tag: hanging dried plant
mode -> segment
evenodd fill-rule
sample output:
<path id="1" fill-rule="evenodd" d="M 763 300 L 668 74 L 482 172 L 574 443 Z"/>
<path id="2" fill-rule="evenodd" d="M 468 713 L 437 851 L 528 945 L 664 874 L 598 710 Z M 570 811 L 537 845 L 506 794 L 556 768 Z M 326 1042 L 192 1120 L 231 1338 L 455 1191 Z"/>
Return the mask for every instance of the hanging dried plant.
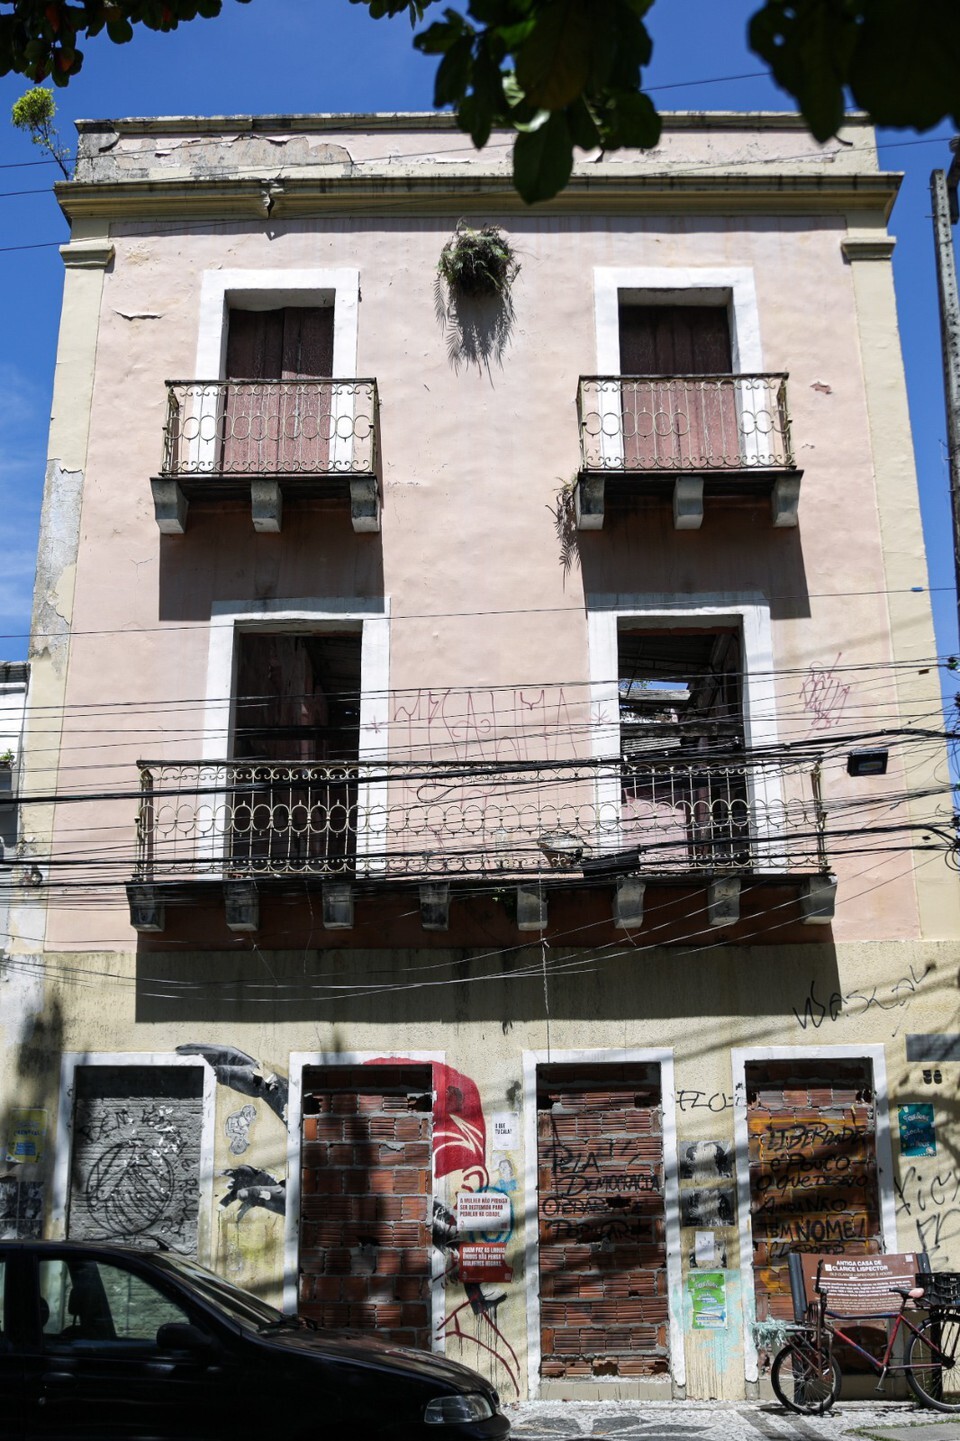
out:
<path id="1" fill-rule="evenodd" d="M 505 300 L 520 268 L 514 250 L 498 226 L 487 225 L 474 229 L 461 221 L 441 252 L 438 268 L 439 274 L 451 290 L 470 297 L 497 296 Z"/>

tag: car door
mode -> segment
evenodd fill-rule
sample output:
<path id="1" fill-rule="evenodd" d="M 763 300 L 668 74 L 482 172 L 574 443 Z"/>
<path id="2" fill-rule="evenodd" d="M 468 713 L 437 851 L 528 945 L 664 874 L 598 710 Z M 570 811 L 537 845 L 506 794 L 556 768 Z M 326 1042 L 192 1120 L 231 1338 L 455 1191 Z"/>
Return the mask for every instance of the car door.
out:
<path id="1" fill-rule="evenodd" d="M 22 1259 L 15 1250 L 10 1252 L 0 1249 L 0 1424 L 5 1441 L 23 1441 L 26 1435 L 26 1416 L 29 1410 L 25 1360 L 26 1319 L 24 1312 L 22 1278 Z"/>
<path id="2" fill-rule="evenodd" d="M 223 1371 L 215 1338 L 209 1336 L 209 1348 L 164 1345 L 158 1336 L 164 1326 L 188 1326 L 200 1341 L 191 1314 L 138 1266 L 73 1250 L 59 1254 L 46 1248 L 37 1263 L 42 1327 L 39 1362 L 36 1370 L 33 1436 L 48 1441 L 161 1441 L 202 1441 L 216 1434 L 213 1424 Z"/>

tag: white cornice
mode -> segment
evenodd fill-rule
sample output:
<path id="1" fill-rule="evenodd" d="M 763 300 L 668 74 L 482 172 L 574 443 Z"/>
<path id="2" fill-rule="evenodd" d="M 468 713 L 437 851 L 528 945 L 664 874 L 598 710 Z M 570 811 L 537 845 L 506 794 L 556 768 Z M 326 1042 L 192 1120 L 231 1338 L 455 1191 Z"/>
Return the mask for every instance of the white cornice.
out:
<path id="1" fill-rule="evenodd" d="M 738 173 L 733 169 L 707 175 L 639 172 L 625 165 L 610 163 L 591 166 L 588 174 L 575 174 L 561 195 L 531 210 L 516 194 L 506 167 L 486 174 L 446 165 L 394 168 L 377 172 L 366 166 L 328 166 L 323 174 L 275 174 L 241 179 L 216 177 L 64 182 L 56 187 L 57 197 L 68 219 L 137 220 L 210 217 L 211 222 L 226 218 L 264 221 L 263 190 L 268 181 L 273 187 L 269 221 L 319 215 L 459 213 L 475 208 L 489 210 L 492 200 L 500 212 L 538 216 L 546 214 L 704 211 L 712 213 L 816 213 L 867 210 L 887 215 L 900 188 L 898 174 Z"/>

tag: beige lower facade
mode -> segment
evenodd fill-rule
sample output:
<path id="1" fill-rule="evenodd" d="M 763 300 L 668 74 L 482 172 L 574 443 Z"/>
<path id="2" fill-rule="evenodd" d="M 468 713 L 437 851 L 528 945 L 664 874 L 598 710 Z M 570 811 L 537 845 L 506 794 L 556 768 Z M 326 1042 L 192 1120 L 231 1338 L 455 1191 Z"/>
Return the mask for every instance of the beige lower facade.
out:
<path id="1" fill-rule="evenodd" d="M 21 1005 L 22 1045 L 5 1049 L 6 1233 L 170 1244 L 267 1298 L 335 1326 L 359 1326 L 459 1358 L 493 1378 L 504 1397 L 744 1397 L 762 1385 L 779 1324 L 793 1316 L 784 1256 L 792 1248 L 828 1253 L 925 1252 L 935 1270 L 960 1267 L 960 1175 L 955 1162 L 960 1046 L 955 942 L 651 948 L 624 940 L 618 947 L 369 950 L 45 954 L 46 986 L 26 991 L 27 956 L 7 966 L 7 997 Z"/>

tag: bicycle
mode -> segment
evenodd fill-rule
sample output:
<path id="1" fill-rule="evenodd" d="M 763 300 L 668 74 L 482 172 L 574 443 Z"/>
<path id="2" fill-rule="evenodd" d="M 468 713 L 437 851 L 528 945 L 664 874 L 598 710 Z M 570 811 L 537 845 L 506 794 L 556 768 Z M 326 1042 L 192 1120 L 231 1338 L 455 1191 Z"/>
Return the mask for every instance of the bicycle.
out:
<path id="1" fill-rule="evenodd" d="M 801 1414 L 822 1414 L 833 1406 L 841 1387 L 841 1372 L 832 1351 L 835 1338 L 851 1348 L 879 1375 L 877 1390 L 881 1389 L 888 1374 L 903 1372 L 913 1393 L 921 1403 L 946 1412 L 960 1412 L 960 1366 L 957 1355 L 960 1344 L 960 1273 L 917 1273 L 913 1289 L 891 1288 L 902 1299 L 882 1355 L 879 1359 L 843 1331 L 836 1321 L 849 1318 L 838 1317 L 827 1310 L 827 1293 L 820 1285 L 822 1261 L 817 1269 L 815 1285 L 817 1299 L 807 1311 L 812 1318 L 798 1327 L 793 1337 L 774 1359 L 770 1378 L 776 1396 L 785 1407 Z M 895 1363 L 891 1360 L 901 1326 L 912 1332 L 904 1362 Z M 922 1301 L 930 1314 L 916 1325 L 905 1312 Z"/>

